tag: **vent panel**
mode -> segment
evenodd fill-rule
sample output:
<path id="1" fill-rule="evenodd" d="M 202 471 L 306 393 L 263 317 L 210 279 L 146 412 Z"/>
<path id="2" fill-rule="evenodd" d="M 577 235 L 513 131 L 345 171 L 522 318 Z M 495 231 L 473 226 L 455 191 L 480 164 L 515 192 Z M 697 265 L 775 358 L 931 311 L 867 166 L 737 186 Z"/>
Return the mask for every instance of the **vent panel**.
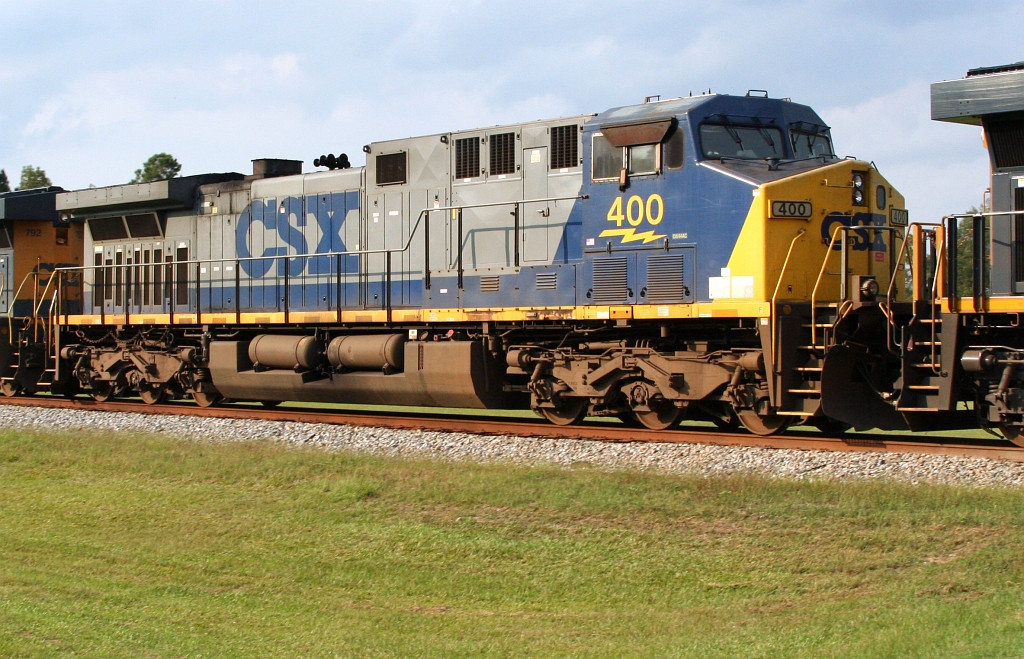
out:
<path id="1" fill-rule="evenodd" d="M 487 276 L 481 276 L 480 281 L 480 288 L 481 292 L 500 292 L 500 276 L 494 275 L 489 275 Z"/>
<path id="2" fill-rule="evenodd" d="M 628 296 L 628 260 L 624 258 L 609 258 L 611 259 L 594 260 L 593 265 L 593 301 L 598 304 L 605 304 L 626 303 Z"/>
<path id="3" fill-rule="evenodd" d="M 536 277 L 536 290 L 556 290 L 557 286 L 557 273 L 552 272 L 550 273 L 538 273 Z"/>
<path id="4" fill-rule="evenodd" d="M 574 125 L 556 126 L 551 128 L 550 169 L 555 170 L 579 166 L 578 133 L 578 126 Z"/>
<path id="5" fill-rule="evenodd" d="M 513 174 L 516 170 L 515 150 L 515 133 L 510 132 L 490 135 L 490 166 L 489 171 L 491 175 Z"/>
<path id="6" fill-rule="evenodd" d="M 475 177 L 480 175 L 480 141 L 476 137 L 472 138 L 457 139 L 455 142 L 455 179 L 462 179 Z"/>
<path id="7" fill-rule="evenodd" d="M 1024 216 L 1019 215 L 1015 215 L 1013 219 L 1014 225 L 1013 255 L 1014 261 L 1014 282 L 1024 282 Z M 1016 188 L 1014 192 L 1014 210 L 1019 211 L 1024 211 L 1024 188 Z"/>
<path id="8" fill-rule="evenodd" d="M 683 254 L 666 255 L 649 257 L 647 261 L 647 301 L 653 303 L 661 303 L 682 302 L 687 296 L 687 289 L 684 277 L 684 259 Z"/>
<path id="9" fill-rule="evenodd" d="M 378 155 L 376 158 L 376 181 L 377 185 L 388 185 L 405 183 L 407 179 L 406 152 L 398 152 L 400 153 Z"/>
<path id="10" fill-rule="evenodd" d="M 991 121 L 986 123 L 989 142 L 996 168 L 1000 169 L 1024 166 L 1024 119 L 1015 119 L 1000 121 Z"/>

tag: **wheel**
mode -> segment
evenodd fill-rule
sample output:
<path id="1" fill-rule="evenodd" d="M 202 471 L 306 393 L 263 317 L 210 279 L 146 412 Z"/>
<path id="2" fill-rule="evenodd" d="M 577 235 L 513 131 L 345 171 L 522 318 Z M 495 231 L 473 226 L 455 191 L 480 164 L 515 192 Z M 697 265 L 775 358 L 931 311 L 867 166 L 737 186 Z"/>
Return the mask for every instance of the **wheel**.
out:
<path id="1" fill-rule="evenodd" d="M 655 404 L 649 404 L 650 409 L 646 411 L 633 410 L 633 414 L 638 422 L 644 427 L 655 431 L 665 430 L 675 426 L 682 420 L 685 410 L 663 401 L 651 401 Z"/>
<path id="2" fill-rule="evenodd" d="M 139 396 L 145 404 L 150 405 L 158 404 L 164 402 L 166 399 L 166 391 L 162 386 L 158 385 L 152 386 L 143 386 L 139 391 Z"/>
<path id="3" fill-rule="evenodd" d="M 0 385 L 0 392 L 3 396 L 10 397 L 18 396 L 19 391 L 19 387 L 15 384 L 13 380 L 4 380 Z"/>
<path id="4" fill-rule="evenodd" d="M 192 394 L 193 398 L 197 405 L 204 408 L 213 406 L 220 402 L 223 398 L 219 392 L 207 392 L 193 391 Z"/>
<path id="5" fill-rule="evenodd" d="M 740 423 L 750 432 L 757 435 L 764 436 L 772 435 L 782 431 L 791 423 L 789 418 L 773 414 L 762 415 L 751 410 L 737 411 L 737 413 Z"/>
<path id="6" fill-rule="evenodd" d="M 585 417 L 589 404 L 588 398 L 574 397 L 559 397 L 555 399 L 556 408 L 536 408 L 538 412 L 551 423 L 562 426 L 574 424 L 580 421 Z"/>
<path id="7" fill-rule="evenodd" d="M 1002 424 L 998 427 L 1000 431 L 1007 440 L 1018 446 L 1024 447 L 1024 429 L 1020 426 L 1014 426 L 1006 424 Z"/>
<path id="8" fill-rule="evenodd" d="M 268 409 L 272 409 L 278 407 L 282 401 L 266 400 L 259 401 L 263 407 Z"/>
<path id="9" fill-rule="evenodd" d="M 96 402 L 107 402 L 114 398 L 115 389 L 113 383 L 109 381 L 96 381 L 92 383 L 91 395 Z"/>

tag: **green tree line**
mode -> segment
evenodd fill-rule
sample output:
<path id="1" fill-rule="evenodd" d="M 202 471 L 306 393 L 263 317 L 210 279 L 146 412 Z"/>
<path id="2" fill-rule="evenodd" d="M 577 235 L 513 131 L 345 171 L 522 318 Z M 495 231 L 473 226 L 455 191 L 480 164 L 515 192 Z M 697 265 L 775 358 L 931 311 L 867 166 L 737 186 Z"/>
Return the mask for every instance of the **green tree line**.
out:
<path id="1" fill-rule="evenodd" d="M 171 155 L 167 153 L 156 153 L 144 162 L 141 168 L 135 170 L 134 176 L 128 183 L 138 183 L 169 179 L 177 176 L 181 169 L 181 164 Z M 20 181 L 15 190 L 25 190 L 53 186 L 52 182 L 43 169 L 33 165 L 22 166 Z M 0 193 L 12 191 L 9 178 L 5 170 L 0 169 Z"/>

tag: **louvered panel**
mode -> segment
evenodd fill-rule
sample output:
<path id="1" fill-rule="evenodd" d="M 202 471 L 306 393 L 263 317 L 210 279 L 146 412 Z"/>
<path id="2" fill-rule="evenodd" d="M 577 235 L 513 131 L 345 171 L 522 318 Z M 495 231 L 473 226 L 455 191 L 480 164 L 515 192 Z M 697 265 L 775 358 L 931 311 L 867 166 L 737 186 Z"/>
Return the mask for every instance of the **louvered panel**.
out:
<path id="1" fill-rule="evenodd" d="M 490 276 L 482 276 L 480 279 L 480 288 L 481 292 L 498 292 L 500 289 L 500 277 L 496 275 L 492 275 Z"/>
<path id="2" fill-rule="evenodd" d="M 626 303 L 628 296 L 628 260 L 624 258 L 609 258 L 611 259 L 594 260 L 593 265 L 593 301 L 598 304 L 605 304 Z"/>
<path id="3" fill-rule="evenodd" d="M 1013 220 L 1014 224 L 1013 256 L 1014 258 L 1014 274 L 1016 283 L 1024 281 L 1024 216 L 1019 215 L 1015 215 Z M 1017 188 L 1014 192 L 1014 210 L 1019 211 L 1024 211 L 1024 188 Z"/>
<path id="4" fill-rule="evenodd" d="M 536 290 L 555 290 L 557 287 L 557 273 L 538 273 L 536 277 Z"/>
<path id="5" fill-rule="evenodd" d="M 651 303 L 661 303 L 682 302 L 686 296 L 686 283 L 684 279 L 684 262 L 683 253 L 649 257 L 647 261 L 647 300 Z"/>

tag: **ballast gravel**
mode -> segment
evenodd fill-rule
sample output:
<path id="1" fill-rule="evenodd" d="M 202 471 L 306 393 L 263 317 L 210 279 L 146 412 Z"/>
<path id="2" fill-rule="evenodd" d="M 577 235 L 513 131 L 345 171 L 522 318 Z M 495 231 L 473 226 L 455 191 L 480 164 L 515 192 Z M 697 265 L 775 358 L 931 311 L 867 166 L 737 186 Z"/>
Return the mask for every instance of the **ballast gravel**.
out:
<path id="1" fill-rule="evenodd" d="M 999 460 L 896 453 L 850 453 L 800 450 L 728 447 L 693 444 L 608 443 L 591 441 L 390 429 L 343 425 L 102 412 L 10 406 L 1 406 L 0 421 L 1 427 L 49 431 L 72 431 L 80 433 L 143 432 L 202 442 L 237 441 L 273 441 L 321 449 L 401 457 L 428 457 L 438 459 L 594 468 L 612 470 L 635 470 L 671 474 L 698 474 L 703 475 L 752 474 L 795 479 L 885 479 L 910 483 L 957 484 L 984 487 L 1024 487 L 1024 463 Z"/>

